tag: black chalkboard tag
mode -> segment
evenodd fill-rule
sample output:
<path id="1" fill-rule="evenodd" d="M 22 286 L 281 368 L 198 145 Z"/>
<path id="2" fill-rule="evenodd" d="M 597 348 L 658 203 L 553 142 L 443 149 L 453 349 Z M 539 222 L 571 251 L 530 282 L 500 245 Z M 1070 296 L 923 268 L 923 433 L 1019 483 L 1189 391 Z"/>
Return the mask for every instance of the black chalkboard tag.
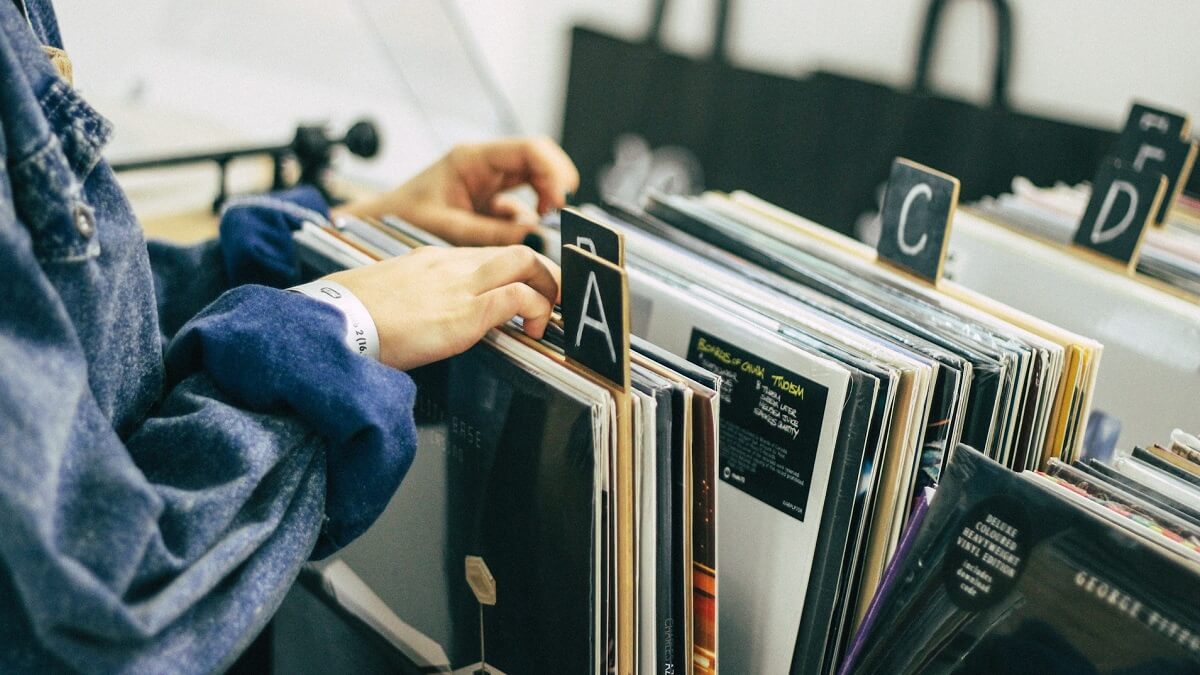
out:
<path id="1" fill-rule="evenodd" d="M 1190 131 L 1190 121 L 1186 115 L 1166 110 L 1138 102 L 1133 102 L 1121 135 L 1122 140 L 1128 136 L 1141 136 L 1149 134 L 1176 139 L 1184 139 Z"/>
<path id="2" fill-rule="evenodd" d="M 624 267 L 624 241 L 620 233 L 608 226 L 586 216 L 574 209 L 568 208 L 560 212 L 560 227 L 563 246 L 570 244 L 599 257 L 620 267 Z"/>
<path id="3" fill-rule="evenodd" d="M 1185 138 L 1191 126 L 1188 118 L 1182 115 L 1144 105 L 1136 102 L 1132 107 L 1123 131 L 1117 142 L 1115 158 L 1136 171 L 1164 174 L 1167 180 L 1167 190 L 1164 200 L 1153 216 L 1153 225 L 1161 225 L 1166 221 L 1169 211 L 1190 175 L 1195 159 L 1197 150 L 1196 143 Z"/>
<path id="4" fill-rule="evenodd" d="M 1146 231 L 1165 196 L 1167 180 L 1161 173 L 1136 170 L 1120 161 L 1108 161 L 1102 165 L 1092 185 L 1092 193 L 1079 227 L 1074 236 L 1074 243 L 1109 259 L 1115 260 L 1131 272 L 1136 268 L 1140 244 Z"/>
<path id="5" fill-rule="evenodd" d="M 629 386 L 629 342 L 628 279 L 623 269 L 571 243 L 562 247 L 562 315 L 565 338 L 564 350 L 567 357 L 626 391 Z"/>
<path id="6" fill-rule="evenodd" d="M 949 231 L 957 204 L 960 184 L 956 178 L 904 158 L 895 158 L 885 192 L 881 213 L 881 232 L 877 250 L 879 259 L 935 284 L 941 278 L 949 237 Z"/>

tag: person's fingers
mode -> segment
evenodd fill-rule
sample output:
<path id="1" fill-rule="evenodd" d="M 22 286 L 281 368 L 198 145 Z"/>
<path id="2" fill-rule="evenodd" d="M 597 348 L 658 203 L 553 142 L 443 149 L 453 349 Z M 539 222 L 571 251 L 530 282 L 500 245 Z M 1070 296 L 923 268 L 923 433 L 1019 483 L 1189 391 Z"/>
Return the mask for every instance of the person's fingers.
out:
<path id="1" fill-rule="evenodd" d="M 520 243 L 527 235 L 538 231 L 538 223 L 534 222 L 522 222 L 473 213 L 468 210 L 445 207 L 440 207 L 430 213 L 422 214 L 419 219 L 423 226 L 435 232 L 449 242 L 458 246 L 500 246 Z"/>
<path id="2" fill-rule="evenodd" d="M 477 297 L 477 307 L 483 331 L 503 324 L 516 316 L 521 316 L 524 321 L 524 329 L 527 334 L 536 339 L 543 337 L 547 325 L 551 317 L 552 304 L 540 293 L 524 283 L 517 282 L 493 289 Z"/>
<path id="3" fill-rule="evenodd" d="M 573 162 L 556 142 L 544 137 L 507 139 L 479 145 L 479 149 L 485 162 L 494 170 L 505 175 L 502 190 L 524 183 L 530 184 L 538 195 L 538 211 L 542 213 L 564 206 L 566 195 L 575 191 L 579 184 L 579 173 Z"/>
<path id="4" fill-rule="evenodd" d="M 489 206 L 489 213 L 493 216 L 506 219 L 514 223 L 532 225 L 536 225 L 539 219 L 535 210 L 529 206 L 526 202 L 514 195 L 505 193 L 494 195 Z"/>
<path id="5" fill-rule="evenodd" d="M 511 246 L 497 249 L 493 255 L 477 269 L 474 275 L 475 292 L 479 294 L 514 283 L 524 283 L 535 290 L 550 302 L 556 302 L 559 296 L 560 274 L 559 267 L 543 256 L 524 246 Z"/>
<path id="6" fill-rule="evenodd" d="M 557 305 L 561 304 L 561 292 L 562 288 L 561 269 L 559 265 L 541 252 L 537 252 L 536 254 L 546 268 L 550 270 L 554 277 L 557 287 L 557 291 L 552 300 L 553 304 Z"/>

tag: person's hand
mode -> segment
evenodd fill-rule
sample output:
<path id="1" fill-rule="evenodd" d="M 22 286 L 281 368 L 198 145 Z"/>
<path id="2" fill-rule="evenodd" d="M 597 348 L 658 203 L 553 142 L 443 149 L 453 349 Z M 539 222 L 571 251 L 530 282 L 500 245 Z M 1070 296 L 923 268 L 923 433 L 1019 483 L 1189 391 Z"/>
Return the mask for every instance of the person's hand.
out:
<path id="1" fill-rule="evenodd" d="M 350 289 L 370 312 L 379 333 L 381 362 L 405 370 L 457 355 L 475 345 L 487 331 L 519 315 L 523 317 L 525 333 L 541 339 L 559 296 L 560 274 L 558 266 L 530 248 L 519 246 L 472 248 L 423 247 L 399 257 L 329 275 L 331 279 Z"/>
<path id="2" fill-rule="evenodd" d="M 457 146 L 437 162 L 391 192 L 335 208 L 333 213 L 376 218 L 393 214 L 456 245 L 497 245 L 518 243 L 537 228 L 538 215 L 564 206 L 567 194 L 575 191 L 579 183 L 578 171 L 563 150 L 549 138 L 523 138 Z M 527 183 L 537 194 L 537 212 L 506 191 Z"/>

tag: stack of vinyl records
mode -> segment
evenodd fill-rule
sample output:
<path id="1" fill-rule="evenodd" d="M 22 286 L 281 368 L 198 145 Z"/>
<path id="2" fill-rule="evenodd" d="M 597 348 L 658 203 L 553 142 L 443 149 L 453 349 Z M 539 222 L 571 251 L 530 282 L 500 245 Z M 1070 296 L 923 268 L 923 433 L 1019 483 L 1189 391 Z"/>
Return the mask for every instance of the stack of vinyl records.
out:
<path id="1" fill-rule="evenodd" d="M 1101 349 L 1098 343 L 962 290 L 949 293 L 877 264 L 874 252 L 744 193 L 696 197 L 652 196 L 643 208 L 616 204 L 584 207 L 583 214 L 625 232 L 633 330 L 722 376 L 719 554 L 721 663 L 732 672 L 833 672 L 871 599 L 922 489 L 937 483 L 949 451 L 964 442 L 1013 470 L 1042 468 L 1049 460 L 1077 458 Z"/>
<path id="2" fill-rule="evenodd" d="M 1102 163 L 1090 185 L 1038 187 L 1021 178 L 1013 181 L 1012 192 L 961 209 L 954 219 L 946 277 L 983 294 L 1102 341 L 1105 346 L 1105 365 L 1096 386 L 1095 409 L 1120 424 L 1119 444 L 1127 446 L 1183 423 L 1194 423 L 1200 385 L 1200 199 L 1185 192 L 1197 151 L 1197 141 L 1188 138 L 1190 124 L 1185 116 L 1135 103 L 1111 156 Z"/>
<path id="3" fill-rule="evenodd" d="M 1104 364 L 1095 391 L 1095 408 L 1116 418 L 1121 424 L 1121 441 L 1125 446 L 1154 435 L 1157 430 L 1196 420 L 1196 400 L 1200 399 L 1200 297 L 1150 275 L 1150 267 L 1169 260 L 1190 261 L 1195 273 L 1199 240 L 1186 218 L 1189 208 L 1177 203 L 1164 227 L 1147 227 L 1135 275 L 1114 264 L 1107 264 L 1068 242 L 1077 229 L 1087 188 L 1037 188 L 1017 180 L 1014 193 L 959 210 L 953 222 L 946 278 L 1032 314 L 1053 318 L 1064 327 L 1090 335 L 1105 344 Z"/>
<path id="4" fill-rule="evenodd" d="M 390 555 L 389 566 L 394 572 L 389 608 L 436 649 L 424 651 L 431 672 L 546 673 L 669 672 L 706 674 L 717 672 L 717 507 L 715 490 L 721 377 L 623 331 L 625 280 L 610 289 L 604 277 L 597 289 L 618 291 L 615 297 L 591 295 L 592 285 L 572 286 L 569 275 L 580 269 L 564 263 L 564 313 L 575 305 L 586 316 L 606 316 L 609 344 L 620 367 L 615 375 L 591 369 L 571 352 L 579 342 L 569 316 L 550 326 L 544 339 L 534 342 L 515 324 L 491 331 L 479 345 L 453 358 L 415 370 L 418 449 L 413 467 L 384 517 L 403 542 Z M 445 243 L 396 219 L 369 222 L 345 219 L 335 227 L 307 223 L 294 236 L 304 269 L 315 276 Z"/>
<path id="5" fill-rule="evenodd" d="M 894 601 L 872 600 L 894 577 L 917 582 L 933 568 L 907 552 L 923 542 L 912 523 L 948 523 L 943 511 L 974 501 L 982 476 L 1010 491 L 1031 482 L 1053 492 L 1066 471 L 1104 471 L 1080 456 L 1102 350 L 1098 342 L 943 280 L 920 278 L 878 260 L 873 250 L 744 193 L 651 197 L 643 204 L 601 204 L 565 210 L 550 226 L 562 236 L 563 320 L 535 342 L 508 325 L 465 354 L 417 371 L 420 450 L 393 508 L 420 510 L 432 500 L 439 505 L 434 516 L 414 525 L 395 561 L 404 590 L 389 602 L 401 618 L 446 649 L 448 668 L 487 668 L 492 672 L 715 673 L 835 673 L 865 618 L 872 617 L 853 648 L 857 666 L 887 673 L 902 652 L 918 673 L 947 641 L 972 639 L 953 631 L 975 614 L 958 616 L 886 649 L 884 628 L 920 631 L 925 613 L 882 615 Z M 295 238 L 311 271 L 323 273 L 441 243 L 400 220 L 344 221 L 333 227 L 306 226 Z M 956 572 L 996 581 L 989 598 L 1008 593 L 995 571 L 1018 572 L 1001 536 L 1031 521 L 1050 529 L 1034 502 L 1018 500 L 1023 515 L 998 510 L 997 539 L 958 555 Z M 619 324 L 601 350 L 625 364 L 615 377 L 577 351 L 588 329 L 615 323 Z M 603 299 L 606 279 L 620 279 L 621 291 L 605 309 L 590 303 L 593 283 Z M 904 242 L 908 204 L 898 219 Z"/>
<path id="6" fill-rule="evenodd" d="M 1200 672 L 1200 475 L 1200 439 L 1177 429 L 1169 442 L 1118 454 L 1112 461 L 1051 462 L 1043 472 L 1008 473 L 967 447 L 958 448 L 931 503 L 923 500 L 841 671 L 844 675 L 922 673 L 992 674 L 1040 672 L 1069 674 L 1112 673 L 1178 674 Z"/>
<path id="7" fill-rule="evenodd" d="M 1086 184 L 1073 186 L 1061 184 L 1041 189 L 1027 180 L 1018 178 L 1013 183 L 1013 192 L 984 200 L 973 207 L 991 219 L 1009 225 L 1027 235 L 1065 246 L 1071 243 L 1091 196 L 1091 186 Z M 1200 204 L 1193 198 L 1182 196 L 1172 209 L 1162 227 L 1149 228 L 1145 233 L 1136 267 L 1137 274 L 1161 282 L 1155 286 L 1177 292 L 1185 298 L 1200 302 Z"/>

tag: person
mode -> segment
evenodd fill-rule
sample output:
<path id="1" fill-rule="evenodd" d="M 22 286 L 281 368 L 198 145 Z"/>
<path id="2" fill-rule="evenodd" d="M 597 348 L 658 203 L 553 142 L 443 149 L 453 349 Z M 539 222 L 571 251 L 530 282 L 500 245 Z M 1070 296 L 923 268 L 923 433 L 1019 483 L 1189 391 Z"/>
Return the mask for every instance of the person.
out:
<path id="1" fill-rule="evenodd" d="M 403 371 L 468 349 L 489 329 L 519 314 L 533 337 L 541 336 L 558 293 L 558 268 L 519 243 L 530 231 L 534 213 L 504 193 L 520 183 L 533 186 L 542 212 L 562 206 L 579 179 L 568 157 L 549 140 L 514 139 L 457 148 L 415 178 L 379 198 L 330 208 L 315 190 L 303 189 L 234 201 L 221 216 L 222 241 L 186 248 L 146 241 L 102 153 L 111 127 L 72 88 L 46 55 L 63 44 L 49 0 L 0 0 L 0 320 L 0 630 L 0 672 L 213 672 L 228 667 L 269 620 L 305 561 L 330 555 L 368 528 L 396 490 L 414 455 L 413 382 Z M 393 212 L 453 242 L 487 247 L 425 250 L 330 277 L 322 283 L 343 290 L 336 302 L 249 281 L 295 282 L 290 232 L 304 220 Z M 358 353 L 351 331 L 375 329 L 379 360 Z"/>

